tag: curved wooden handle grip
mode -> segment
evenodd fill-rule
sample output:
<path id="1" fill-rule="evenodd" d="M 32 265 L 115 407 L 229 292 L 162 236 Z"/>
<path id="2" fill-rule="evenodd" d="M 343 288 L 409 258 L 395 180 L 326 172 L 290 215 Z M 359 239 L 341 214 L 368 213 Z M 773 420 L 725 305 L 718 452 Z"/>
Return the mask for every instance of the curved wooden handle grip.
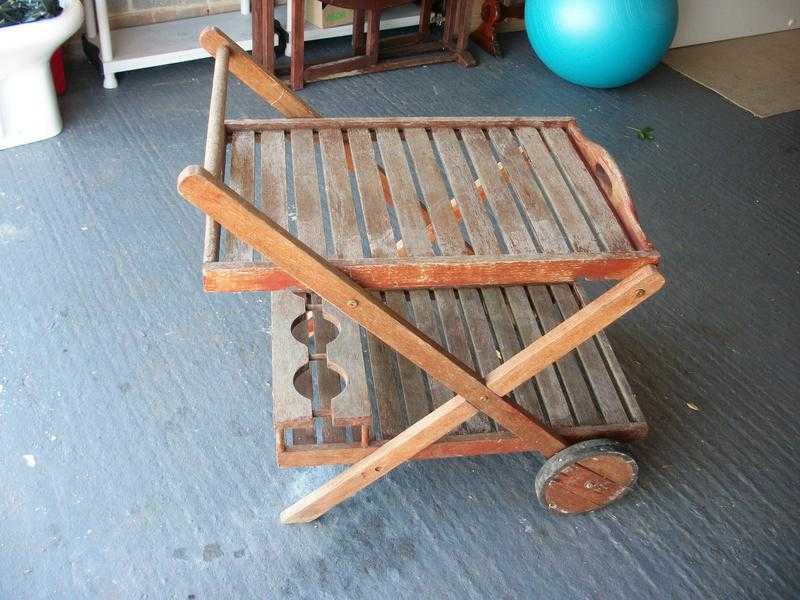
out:
<path id="1" fill-rule="evenodd" d="M 570 122 L 566 128 L 568 133 L 610 204 L 621 224 L 637 250 L 649 251 L 653 249 L 652 243 L 648 240 L 639 222 L 634 204 L 624 177 L 615 161 L 606 149 L 587 138 L 575 122 Z"/>
<path id="2" fill-rule="evenodd" d="M 234 41 L 216 27 L 207 27 L 199 34 L 199 43 L 211 56 L 215 56 L 218 48 L 223 45 L 228 47 L 230 51 L 229 68 L 230 72 L 287 118 L 319 117 L 320 115 L 310 107 L 292 91 L 278 78 L 261 67 Z"/>

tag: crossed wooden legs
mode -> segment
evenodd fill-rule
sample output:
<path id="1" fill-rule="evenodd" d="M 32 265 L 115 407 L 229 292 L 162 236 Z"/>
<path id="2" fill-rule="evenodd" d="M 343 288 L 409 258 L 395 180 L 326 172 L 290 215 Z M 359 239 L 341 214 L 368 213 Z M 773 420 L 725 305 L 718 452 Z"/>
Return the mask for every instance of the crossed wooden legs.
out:
<path id="1" fill-rule="evenodd" d="M 664 284 L 663 276 L 653 267 L 649 266 L 640 269 L 490 373 L 486 379 L 486 385 L 499 395 L 505 395 L 606 327 L 654 293 Z M 312 521 L 346 499 L 354 495 L 421 451 L 476 414 L 479 410 L 460 396 L 455 397 L 420 420 L 336 477 L 283 511 L 280 518 L 283 523 L 299 523 Z M 540 447 L 541 454 L 548 458 L 567 446 L 563 443 Z"/>
<path id="2" fill-rule="evenodd" d="M 241 240 L 259 251 L 298 281 L 318 294 L 458 395 L 326 484 L 283 512 L 280 519 L 285 523 L 306 522 L 314 519 L 424 449 L 480 410 L 548 458 L 568 445 L 519 407 L 503 397 L 519 385 L 597 333 L 658 290 L 665 280 L 652 265 L 641 268 L 496 369 L 483 381 L 467 367 L 356 284 L 205 170 L 188 166 L 179 177 L 178 188 L 183 196 Z"/>

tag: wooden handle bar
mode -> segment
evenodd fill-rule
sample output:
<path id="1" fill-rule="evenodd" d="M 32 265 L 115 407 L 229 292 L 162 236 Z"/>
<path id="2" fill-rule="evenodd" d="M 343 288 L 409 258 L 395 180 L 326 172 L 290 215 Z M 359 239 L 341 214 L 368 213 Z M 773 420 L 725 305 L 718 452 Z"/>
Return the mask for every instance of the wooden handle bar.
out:
<path id="1" fill-rule="evenodd" d="M 573 121 L 565 127 L 580 155 L 595 178 L 598 184 L 636 250 L 647 251 L 653 250 L 652 244 L 648 239 L 639 222 L 633 202 L 625 179 L 615 161 L 606 149 L 588 139 L 579 128 L 577 124 Z"/>
<path id="2" fill-rule="evenodd" d="M 230 57 L 228 66 L 231 73 L 272 106 L 288 118 L 309 117 L 319 117 L 320 115 L 310 107 L 275 76 L 262 68 L 235 42 L 216 27 L 207 27 L 200 32 L 199 43 L 210 55 L 215 56 L 220 46 L 225 46 L 229 49 Z"/>
<path id="3" fill-rule="evenodd" d="M 228 46 L 219 46 L 214 54 L 215 62 L 210 103 L 204 159 L 204 168 L 215 176 L 221 179 L 225 161 L 226 136 L 225 127 L 225 118 L 227 94 L 227 78 L 230 53 Z M 217 261 L 219 257 L 220 225 L 207 215 L 205 222 L 205 229 L 203 259 L 204 263 Z"/>

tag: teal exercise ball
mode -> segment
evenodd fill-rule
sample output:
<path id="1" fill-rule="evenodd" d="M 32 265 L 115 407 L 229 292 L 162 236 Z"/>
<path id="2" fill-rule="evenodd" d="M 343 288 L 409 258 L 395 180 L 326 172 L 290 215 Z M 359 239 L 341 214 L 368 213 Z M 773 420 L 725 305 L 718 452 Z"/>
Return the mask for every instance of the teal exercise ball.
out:
<path id="1" fill-rule="evenodd" d="M 525 23 L 529 41 L 541 61 L 559 76 L 575 84 L 598 88 L 618 87 L 636 81 L 657 65 L 671 44 L 677 27 L 678 13 L 677 0 L 527 0 L 525 4 Z"/>

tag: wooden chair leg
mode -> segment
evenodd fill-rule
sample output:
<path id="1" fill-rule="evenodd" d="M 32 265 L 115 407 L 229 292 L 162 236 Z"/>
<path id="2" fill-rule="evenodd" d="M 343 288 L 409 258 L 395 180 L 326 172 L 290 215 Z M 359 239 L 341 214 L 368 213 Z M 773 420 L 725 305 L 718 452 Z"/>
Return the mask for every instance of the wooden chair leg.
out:
<path id="1" fill-rule="evenodd" d="M 354 55 L 363 55 L 366 50 L 364 24 L 365 26 L 365 11 L 362 9 L 354 9 L 353 18 L 353 26 L 352 43 Z"/>
<path id="2" fill-rule="evenodd" d="M 299 90 L 303 88 L 304 84 L 304 29 L 305 24 L 304 13 L 304 0 L 294 0 L 292 3 L 291 26 L 291 58 L 290 75 L 291 87 L 295 90 Z"/>
<path id="3" fill-rule="evenodd" d="M 596 334 L 660 289 L 664 282 L 663 276 L 651 265 L 638 270 L 497 368 L 486 379 L 486 384 L 498 394 L 505 395 Z M 312 521 L 340 503 L 376 481 L 429 446 L 478 412 L 476 408 L 461 397 L 456 396 L 417 422 L 336 477 L 283 511 L 280 518 L 282 523 L 300 523 Z M 562 443 L 560 448 L 555 446 L 540 451 L 548 458 L 567 446 Z"/>

